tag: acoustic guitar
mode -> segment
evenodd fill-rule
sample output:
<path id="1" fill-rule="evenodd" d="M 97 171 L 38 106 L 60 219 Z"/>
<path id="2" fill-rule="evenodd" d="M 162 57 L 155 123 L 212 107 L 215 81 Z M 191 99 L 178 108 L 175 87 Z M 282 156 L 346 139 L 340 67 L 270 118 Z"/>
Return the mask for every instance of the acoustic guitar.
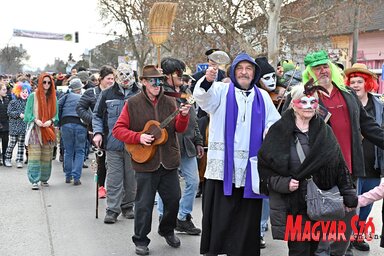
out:
<path id="1" fill-rule="evenodd" d="M 152 135 L 154 137 L 154 141 L 148 146 L 141 144 L 125 144 L 125 149 L 131 154 L 132 160 L 138 163 L 144 163 L 152 159 L 152 158 L 156 152 L 158 146 L 166 143 L 168 139 L 168 133 L 165 128 L 176 116 L 180 112 L 180 108 L 179 108 L 170 115 L 163 121 L 161 123 L 155 120 L 149 120 L 145 125 L 143 129 L 140 133 L 143 134 L 143 133 Z M 185 98 L 189 104 L 193 104 L 195 101 L 192 95 L 183 93 L 172 93 L 174 97 Z"/>

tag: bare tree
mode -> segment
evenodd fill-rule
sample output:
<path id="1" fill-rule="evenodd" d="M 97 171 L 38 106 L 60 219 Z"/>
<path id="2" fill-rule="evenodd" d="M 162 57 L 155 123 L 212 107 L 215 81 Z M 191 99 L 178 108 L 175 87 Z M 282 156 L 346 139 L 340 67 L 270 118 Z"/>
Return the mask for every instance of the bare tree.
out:
<path id="1" fill-rule="evenodd" d="M 47 64 L 44 70 L 56 72 L 60 72 L 65 74 L 66 72 L 66 63 L 62 60 L 60 58 L 56 58 L 54 62 L 54 64 L 48 65 Z"/>
<path id="2" fill-rule="evenodd" d="M 146 0 L 99 0 L 98 4 L 101 16 L 105 22 L 105 24 L 114 23 L 120 23 L 124 25 L 126 34 L 122 36 L 127 37 L 127 42 L 128 50 L 132 52 L 134 59 L 138 61 L 139 67 L 143 67 L 147 59 L 153 48 L 153 47 L 148 38 L 148 17 L 150 6 L 156 1 Z"/>
<path id="3" fill-rule="evenodd" d="M 92 64 L 92 67 L 94 67 L 98 68 L 104 65 L 109 65 L 115 67 L 119 66 L 118 65 L 118 56 L 124 56 L 125 54 L 125 46 L 127 42 L 122 37 L 116 40 L 111 40 L 96 47 L 95 49 L 91 50 L 91 55 L 90 60 Z"/>
<path id="4" fill-rule="evenodd" d="M 25 61 L 29 59 L 29 55 L 28 55 L 26 50 L 21 47 L 11 46 L 10 48 L 7 44 L 7 46 L 0 50 L 0 70 L 4 73 L 15 74 L 22 71 L 23 63 L 23 61 Z"/>
<path id="5" fill-rule="evenodd" d="M 297 54 L 302 55 L 309 50 L 330 45 L 330 36 L 343 32 L 346 26 L 353 25 L 353 8 L 347 8 L 353 5 L 353 0 L 338 1 L 324 0 L 302 0 L 298 1 L 286 0 L 185 0 L 175 0 L 171 2 L 178 2 L 178 10 L 172 31 L 168 41 L 163 45 L 162 56 L 170 55 L 184 60 L 190 68 L 197 63 L 206 61 L 203 53 L 210 48 L 220 48 L 233 56 L 243 50 L 254 56 L 261 55 L 268 56 L 269 60 L 274 64 L 283 57 Z M 139 66 L 143 66 L 153 49 L 148 37 L 148 16 L 150 8 L 156 0 L 99 0 L 100 12 L 106 23 L 123 23 L 126 29 L 127 49 L 134 59 L 138 60 Z M 374 5 L 365 5 L 361 10 L 361 19 L 368 18 L 369 9 Z"/>

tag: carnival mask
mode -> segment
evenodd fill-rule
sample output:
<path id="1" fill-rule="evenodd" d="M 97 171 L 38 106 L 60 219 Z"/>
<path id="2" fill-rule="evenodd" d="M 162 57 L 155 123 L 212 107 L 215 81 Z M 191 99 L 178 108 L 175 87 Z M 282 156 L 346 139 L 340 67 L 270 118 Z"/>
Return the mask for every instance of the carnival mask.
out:
<path id="1" fill-rule="evenodd" d="M 276 76 L 275 72 L 271 72 L 264 75 L 260 78 L 260 80 L 262 84 L 267 91 L 272 91 L 276 89 Z"/>
<path id="2" fill-rule="evenodd" d="M 24 89 L 20 94 L 20 98 L 24 100 L 26 100 L 28 98 L 29 94 L 29 93 L 28 89 Z"/>
<path id="3" fill-rule="evenodd" d="M 116 82 L 122 87 L 128 89 L 132 87 L 135 82 L 135 78 L 134 73 L 132 69 L 129 65 L 124 63 L 120 63 L 117 69 L 117 71 Z"/>
<path id="4" fill-rule="evenodd" d="M 292 101 L 295 107 L 296 107 L 299 109 L 317 109 L 318 105 L 318 100 L 313 96 L 303 96 L 302 98 L 298 99 L 296 99 Z"/>

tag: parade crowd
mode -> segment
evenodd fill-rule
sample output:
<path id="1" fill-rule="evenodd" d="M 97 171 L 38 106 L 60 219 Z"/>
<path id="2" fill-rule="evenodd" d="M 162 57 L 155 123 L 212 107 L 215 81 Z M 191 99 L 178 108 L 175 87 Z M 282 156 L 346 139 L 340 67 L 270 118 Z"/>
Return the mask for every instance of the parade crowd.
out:
<path id="1" fill-rule="evenodd" d="M 134 221 L 133 241 L 136 255 L 149 255 L 153 207 L 159 212 L 158 232 L 170 247 L 181 247 L 181 240 L 174 231 L 201 236 L 200 251 L 201 255 L 257 256 L 268 245 L 264 238 L 265 232 L 271 230 L 273 239 L 284 240 L 286 236 L 287 216 L 300 217 L 306 222 L 315 223 L 308 210 L 307 197 L 309 180 L 313 181 L 321 191 L 337 187 L 343 202 L 343 217 L 334 220 L 346 222 L 345 236 L 360 239 L 335 241 L 300 241 L 293 239 L 286 241 L 290 256 L 315 255 L 352 256 L 353 250 L 370 251 L 370 246 L 363 234 L 354 234 L 350 222 L 357 213 L 360 224 L 366 222 L 374 201 L 384 198 L 384 96 L 377 93 L 379 87 L 377 77 L 364 64 L 356 63 L 347 68 L 331 61 L 326 51 L 311 52 L 306 55 L 303 70 L 291 60 L 282 60 L 274 68 L 265 57 L 252 57 L 243 51 L 231 60 L 227 54 L 219 49 L 211 49 L 204 53 L 208 63 L 208 69 L 190 75 L 186 74 L 186 65 L 181 59 L 164 57 L 159 65 L 146 65 L 137 72 L 129 64 L 121 63 L 117 67 L 103 66 L 93 74 L 84 68 L 72 69 L 70 74 L 42 73 L 37 76 L 26 74 L 0 75 L 0 164 L 7 168 L 25 168 L 33 191 L 49 185 L 53 160 L 58 156 L 63 168 L 63 182 L 77 186 L 81 185 L 82 171 L 89 154 L 94 152 L 96 156 L 98 195 L 99 199 L 106 198 L 105 224 L 115 224 L 119 215 Z M 192 220 L 195 198 L 202 196 L 203 220 Z M 12 153 L 17 143 L 17 152 L 15 160 Z M 383 228 L 380 246 L 384 248 Z M 381 217 L 384 223 L 384 204 Z M 186 185 L 180 187 L 181 178 Z"/>

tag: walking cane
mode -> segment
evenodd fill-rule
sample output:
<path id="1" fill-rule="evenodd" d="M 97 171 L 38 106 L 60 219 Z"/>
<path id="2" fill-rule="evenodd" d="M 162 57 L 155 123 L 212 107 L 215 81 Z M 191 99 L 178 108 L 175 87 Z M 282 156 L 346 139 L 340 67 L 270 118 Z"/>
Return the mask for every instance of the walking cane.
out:
<path id="1" fill-rule="evenodd" d="M 96 214 L 96 219 L 98 219 L 98 208 L 99 204 L 98 189 L 99 188 L 98 185 L 98 181 L 97 168 L 97 164 L 96 160 L 92 160 L 91 167 L 94 173 L 94 180 L 96 184 Z"/>

